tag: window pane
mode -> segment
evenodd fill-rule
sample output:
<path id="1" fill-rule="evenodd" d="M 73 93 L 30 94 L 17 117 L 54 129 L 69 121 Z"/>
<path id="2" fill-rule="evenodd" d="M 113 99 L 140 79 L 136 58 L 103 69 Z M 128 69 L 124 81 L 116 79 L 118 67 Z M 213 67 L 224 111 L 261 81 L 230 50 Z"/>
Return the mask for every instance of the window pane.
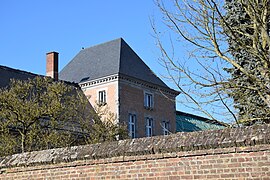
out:
<path id="1" fill-rule="evenodd" d="M 101 90 L 100 92 L 99 90 L 99 102 L 102 102 Z"/>
<path id="2" fill-rule="evenodd" d="M 163 134 L 165 135 L 169 135 L 169 122 L 163 121 L 162 125 L 163 127 L 162 126 L 163 130 Z"/>
<path id="3" fill-rule="evenodd" d="M 152 136 L 153 132 L 153 119 L 148 117 L 146 119 L 146 136 L 148 137 Z"/>
<path id="4" fill-rule="evenodd" d="M 107 92 L 103 91 L 103 102 L 106 103 L 106 93 Z"/>
<path id="5" fill-rule="evenodd" d="M 145 93 L 144 98 L 144 106 L 147 107 L 153 107 L 153 95 L 148 93 Z"/>
<path id="6" fill-rule="evenodd" d="M 99 95 L 98 99 L 99 97 L 98 102 L 101 103 L 106 103 L 106 92 L 104 89 L 103 91 L 99 91 L 98 97 Z"/>
<path id="7" fill-rule="evenodd" d="M 131 138 L 135 138 L 135 137 L 136 133 L 135 135 L 136 129 L 136 115 L 134 114 L 129 114 L 129 135 Z"/>

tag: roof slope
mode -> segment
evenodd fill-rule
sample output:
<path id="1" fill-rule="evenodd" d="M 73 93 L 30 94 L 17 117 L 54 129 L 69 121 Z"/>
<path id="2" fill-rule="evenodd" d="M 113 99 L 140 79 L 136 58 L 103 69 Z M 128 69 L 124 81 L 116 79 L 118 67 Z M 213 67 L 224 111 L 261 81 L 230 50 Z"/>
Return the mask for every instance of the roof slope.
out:
<path id="1" fill-rule="evenodd" d="M 36 77 L 37 76 L 39 75 L 28 72 L 4 66 L 0 66 L 0 88 L 3 87 L 7 87 L 9 84 L 11 79 L 27 80 L 27 79 Z"/>
<path id="2" fill-rule="evenodd" d="M 179 111 L 176 111 L 176 132 L 188 132 L 205 130 L 222 129 L 229 126 L 228 124 L 215 120 L 210 120 L 210 119 L 199 116 L 192 114 L 187 113 Z"/>
<path id="3" fill-rule="evenodd" d="M 9 67 L 0 65 L 0 88 L 8 87 L 10 83 L 11 79 L 20 80 L 26 80 L 34 78 L 38 76 L 42 77 L 46 77 L 50 78 L 50 77 L 42 75 L 29 72 L 17 69 L 16 69 Z M 75 87 L 79 87 L 79 85 L 75 83 L 72 83 L 68 81 L 63 81 L 65 84 L 70 85 Z"/>
<path id="4" fill-rule="evenodd" d="M 141 59 L 130 47 L 122 38 L 120 38 L 105 43 L 81 50 L 61 71 L 59 74 L 59 78 L 67 81 L 74 82 L 78 83 L 87 80 L 92 80 L 111 75 L 116 74 L 120 74 L 135 78 L 158 85 L 164 87 L 168 88 L 168 86 L 159 78 L 155 75 L 152 71 Z"/>

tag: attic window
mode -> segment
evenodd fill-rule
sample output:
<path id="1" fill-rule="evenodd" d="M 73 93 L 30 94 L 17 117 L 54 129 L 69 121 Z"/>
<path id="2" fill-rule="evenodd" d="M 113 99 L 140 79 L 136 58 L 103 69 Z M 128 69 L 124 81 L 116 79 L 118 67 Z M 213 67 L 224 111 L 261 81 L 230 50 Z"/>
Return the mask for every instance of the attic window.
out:
<path id="1" fill-rule="evenodd" d="M 80 80 L 82 81 L 79 82 L 83 82 L 88 80 L 89 78 L 90 77 L 86 77 Z"/>

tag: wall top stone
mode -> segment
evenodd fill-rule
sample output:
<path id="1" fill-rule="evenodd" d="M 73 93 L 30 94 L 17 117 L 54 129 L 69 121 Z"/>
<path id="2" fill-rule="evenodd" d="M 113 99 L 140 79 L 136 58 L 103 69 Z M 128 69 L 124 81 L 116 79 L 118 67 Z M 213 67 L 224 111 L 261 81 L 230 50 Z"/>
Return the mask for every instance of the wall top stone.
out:
<path id="1" fill-rule="evenodd" d="M 81 160 L 91 160 L 124 156 L 122 157 L 133 156 L 180 152 L 200 150 L 214 149 L 218 148 L 247 147 L 258 145 L 270 144 L 270 125 L 265 124 L 263 125 L 256 125 L 248 127 L 230 128 L 219 130 L 201 131 L 188 133 L 186 132 L 182 132 L 166 136 L 159 136 L 144 138 L 122 140 L 113 142 L 108 142 L 96 144 L 53 149 L 16 154 L 5 157 L 0 157 L 0 168 L 24 166 L 33 166 L 39 164 L 51 164 Z"/>

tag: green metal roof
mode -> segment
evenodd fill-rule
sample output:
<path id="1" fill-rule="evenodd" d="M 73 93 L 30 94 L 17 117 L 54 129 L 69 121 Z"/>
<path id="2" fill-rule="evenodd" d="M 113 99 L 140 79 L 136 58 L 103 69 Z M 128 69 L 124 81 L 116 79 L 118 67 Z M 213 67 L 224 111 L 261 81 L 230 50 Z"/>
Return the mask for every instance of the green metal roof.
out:
<path id="1" fill-rule="evenodd" d="M 227 126 L 226 124 L 218 121 L 212 120 L 202 117 L 191 114 L 178 111 L 176 113 L 176 132 L 188 132 L 206 130 L 222 129 L 225 128 Z"/>

